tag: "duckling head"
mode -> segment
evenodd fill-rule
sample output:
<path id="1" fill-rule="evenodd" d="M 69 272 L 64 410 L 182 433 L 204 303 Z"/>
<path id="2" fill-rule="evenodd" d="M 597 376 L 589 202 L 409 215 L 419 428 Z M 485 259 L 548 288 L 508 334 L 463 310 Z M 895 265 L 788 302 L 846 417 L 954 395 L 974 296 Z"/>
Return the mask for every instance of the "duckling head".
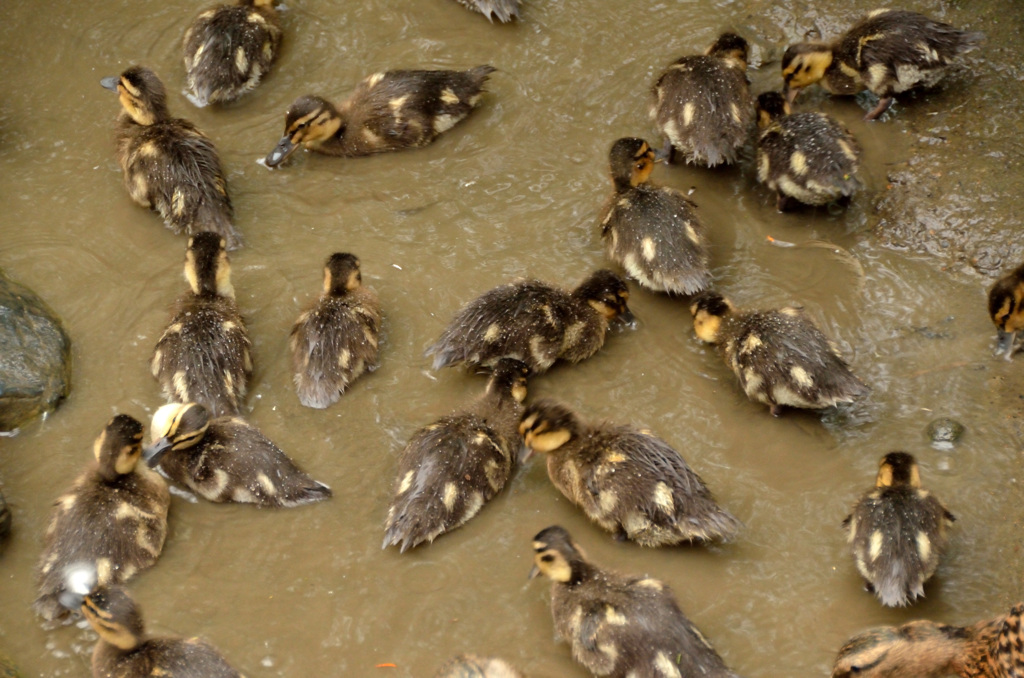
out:
<path id="1" fill-rule="evenodd" d="M 572 540 L 568 532 L 558 525 L 545 528 L 533 538 L 534 565 L 529 574 L 529 578 L 533 579 L 539 574 L 543 574 L 553 581 L 562 583 L 571 584 L 578 582 L 581 575 L 582 566 L 585 562 L 585 557 L 582 551 Z"/>
<path id="2" fill-rule="evenodd" d="M 137 463 L 141 456 L 143 432 L 142 424 L 130 415 L 119 414 L 111 419 L 94 443 L 94 455 L 97 461 L 100 475 L 106 480 L 113 480 L 119 476 L 133 472 Z"/>
<path id="3" fill-rule="evenodd" d="M 698 339 L 707 343 L 716 344 L 721 342 L 720 332 L 722 320 L 735 309 L 732 305 L 721 293 L 713 291 L 706 291 L 695 297 L 690 307 L 690 311 L 694 319 L 694 328 Z"/>
<path id="4" fill-rule="evenodd" d="M 525 400 L 527 393 L 527 379 L 530 373 L 529 366 L 521 361 L 513 358 L 501 358 L 493 367 L 487 386 L 487 393 L 509 394 L 516 402 L 521 403 Z"/>
<path id="5" fill-rule="evenodd" d="M 712 45 L 705 51 L 705 55 L 712 56 L 736 62 L 740 66 L 742 70 L 746 69 L 749 48 L 748 43 L 745 39 L 734 33 L 728 32 L 720 35 Z"/>
<path id="6" fill-rule="evenodd" d="M 612 180 L 617 190 L 621 191 L 647 182 L 654 166 L 655 158 L 655 153 L 643 139 L 635 138 L 623 138 L 616 141 L 611 148 L 609 156 Z"/>
<path id="7" fill-rule="evenodd" d="M 120 76 L 107 77 L 100 80 L 102 87 L 118 93 L 120 102 L 125 112 L 139 125 L 150 125 L 169 118 L 165 88 L 158 76 L 151 70 L 142 66 L 134 66 L 124 71 Z"/>
<path id="8" fill-rule="evenodd" d="M 1014 342 L 1017 332 L 1024 328 L 1024 266 L 1013 273 L 999 280 L 990 290 L 988 299 L 990 316 L 998 331 L 999 338 L 996 353 L 1010 360 L 1014 350 Z"/>
<path id="9" fill-rule="evenodd" d="M 140 610 L 123 587 L 98 585 L 97 566 L 92 562 L 80 562 L 71 565 L 65 570 L 64 587 L 58 598 L 62 606 L 71 611 L 80 610 L 93 628 L 103 640 L 125 651 L 132 650 L 142 642 L 144 627 Z"/>
<path id="10" fill-rule="evenodd" d="M 835 660 L 831 678 L 883 678 L 908 675 L 935 676 L 953 673 L 950 666 L 964 648 L 967 637 L 967 629 L 924 621 L 914 621 L 899 627 L 881 627 L 869 630 L 850 639 L 840 650 Z"/>
<path id="11" fill-rule="evenodd" d="M 895 451 L 885 455 L 880 462 L 876 483 L 876 487 L 908 486 L 919 489 L 921 485 L 919 468 L 913 455 L 905 452 Z"/>
<path id="12" fill-rule="evenodd" d="M 778 92 L 764 92 L 757 97 L 756 104 L 756 108 L 758 116 L 758 127 L 762 129 L 768 126 L 772 121 L 791 113 L 791 109 L 789 103 L 784 95 Z"/>
<path id="13" fill-rule="evenodd" d="M 151 443 L 142 453 L 147 464 L 152 467 L 157 466 L 165 453 L 170 450 L 180 450 L 190 448 L 202 440 L 208 428 L 210 419 L 207 409 L 198 403 L 171 403 L 161 407 L 154 413 L 151 424 Z"/>
<path id="14" fill-rule="evenodd" d="M 189 239 L 184 270 L 184 274 L 194 295 L 218 295 L 234 299 L 235 294 L 230 278 L 230 265 L 226 250 L 226 240 L 217 233 L 206 231 L 195 234 Z"/>
<path id="15" fill-rule="evenodd" d="M 359 288 L 361 284 L 360 260 L 354 254 L 344 253 L 335 253 L 326 261 L 324 272 L 324 294 L 330 296 L 342 296 Z"/>
<path id="16" fill-rule="evenodd" d="M 567 443 L 579 432 L 580 423 L 577 417 L 568 407 L 554 400 L 543 399 L 533 403 L 523 411 L 518 429 L 528 450 L 524 462 L 535 452 L 547 454 L 555 451 Z"/>
<path id="17" fill-rule="evenodd" d="M 287 111 L 284 135 L 275 147 L 266 157 L 264 162 L 269 167 L 275 167 L 281 164 L 301 145 L 314 146 L 338 134 L 343 122 L 342 116 L 331 103 L 318 96 L 306 95 L 295 101 Z"/>
<path id="18" fill-rule="evenodd" d="M 574 297 L 584 300 L 610 322 L 616 319 L 631 325 L 635 319 L 627 304 L 629 296 L 628 286 L 622 277 L 608 269 L 602 269 L 595 272 L 580 284 L 573 292 Z"/>
<path id="19" fill-rule="evenodd" d="M 784 87 L 783 91 L 789 103 L 794 101 L 800 89 L 820 81 L 833 60 L 833 54 L 831 49 L 827 44 L 807 42 L 790 45 L 784 54 L 782 61 L 782 74 L 784 82 Z"/>

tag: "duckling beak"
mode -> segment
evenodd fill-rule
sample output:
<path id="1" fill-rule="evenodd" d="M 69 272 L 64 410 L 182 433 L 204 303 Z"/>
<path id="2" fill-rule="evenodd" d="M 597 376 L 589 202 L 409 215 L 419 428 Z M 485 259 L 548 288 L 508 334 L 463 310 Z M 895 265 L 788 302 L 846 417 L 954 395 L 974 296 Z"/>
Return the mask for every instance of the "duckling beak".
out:
<path id="1" fill-rule="evenodd" d="M 152 444 L 144 448 L 142 452 L 142 456 L 148 466 L 153 467 L 157 466 L 164 455 L 173 445 L 168 437 L 163 437 Z"/>
<path id="2" fill-rule="evenodd" d="M 106 89 L 117 92 L 118 88 L 118 84 L 120 79 L 118 76 L 113 76 L 109 77 L 103 78 L 100 81 L 101 86 Z"/>
<path id="3" fill-rule="evenodd" d="M 1007 332 L 999 329 L 998 334 L 998 344 L 994 355 L 1003 355 L 1004 359 L 1008 361 L 1012 360 L 1012 356 L 1014 351 L 1014 343 L 1016 332 Z"/>
<path id="4" fill-rule="evenodd" d="M 73 611 L 78 611 L 82 606 L 84 602 L 84 596 L 80 594 L 67 590 L 63 590 L 58 596 L 58 602 L 66 609 Z"/>
<path id="5" fill-rule="evenodd" d="M 631 329 L 635 329 L 637 322 L 636 318 L 632 312 L 627 306 L 618 315 L 619 322 Z"/>
<path id="6" fill-rule="evenodd" d="M 540 573 L 539 567 L 535 563 L 528 574 L 528 579 L 531 580 L 537 577 Z"/>
<path id="7" fill-rule="evenodd" d="M 654 151 L 653 159 L 655 163 L 664 163 L 668 161 L 670 154 L 670 150 L 663 148 Z"/>
<path id="8" fill-rule="evenodd" d="M 792 106 L 800 91 L 800 88 L 791 88 L 787 82 L 783 89 L 783 94 L 785 97 L 786 101 L 789 106 Z"/>
<path id="9" fill-rule="evenodd" d="M 299 146 L 291 141 L 290 137 L 286 135 L 282 138 L 271 152 L 266 156 L 265 161 L 266 166 L 271 168 L 276 167 L 286 160 Z"/>

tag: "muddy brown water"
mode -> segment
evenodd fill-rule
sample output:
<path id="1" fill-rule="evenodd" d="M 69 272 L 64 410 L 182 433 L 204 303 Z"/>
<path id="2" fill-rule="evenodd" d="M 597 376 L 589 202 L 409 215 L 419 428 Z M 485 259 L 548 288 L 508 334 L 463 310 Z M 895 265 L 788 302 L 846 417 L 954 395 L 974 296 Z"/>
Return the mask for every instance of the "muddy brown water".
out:
<path id="1" fill-rule="evenodd" d="M 555 492 L 537 461 L 517 473 L 505 491 L 464 527 L 406 555 L 379 549 L 397 456 L 411 432 L 480 392 L 484 379 L 461 371 L 432 372 L 422 353 L 462 302 L 522 274 L 571 285 L 605 262 L 595 219 L 608 192 L 607 149 L 618 136 L 641 135 L 659 143 L 647 118 L 648 89 L 659 71 L 679 55 L 702 50 L 724 26 L 738 29 L 756 44 L 755 90 L 777 87 L 780 49 L 812 28 L 834 35 L 873 4 L 736 1 L 527 2 L 520 24 L 495 26 L 448 0 L 289 1 L 282 58 L 256 94 L 224 109 L 194 109 L 181 94 L 180 37 L 201 4 L 7 2 L 0 32 L 0 66 L 7 84 L 0 106 L 0 265 L 61 313 L 74 342 L 74 391 L 58 412 L 0 441 L 0 474 L 16 528 L 0 560 L 0 644 L 31 676 L 86 676 L 95 634 L 78 626 L 45 631 L 31 613 L 34 568 L 52 502 L 90 460 L 92 441 L 112 414 L 123 411 L 146 422 L 163 400 L 146 367 L 173 300 L 182 290 L 183 240 L 129 200 L 114 159 L 112 129 L 118 102 L 97 83 L 136 62 L 153 67 L 167 84 L 173 114 L 190 118 L 212 137 L 223 158 L 246 247 L 232 255 L 234 284 L 256 348 L 249 418 L 336 494 L 328 503 L 281 512 L 172 499 L 169 534 L 159 563 L 130 584 L 153 634 L 204 635 L 248 676 L 430 676 L 449 655 L 465 651 L 503 656 L 533 677 L 587 675 L 553 639 L 547 582 L 528 580 L 532 535 L 552 523 L 564 524 L 598 564 L 661 578 L 672 586 L 682 607 L 741 676 L 825 676 L 842 641 L 865 627 L 922 618 L 963 623 L 1002 612 L 1021 596 L 1020 368 L 992 358 L 993 328 L 984 311 L 986 278 L 944 272 L 930 258 L 883 247 L 872 230 L 890 166 L 906 166 L 917 128 L 984 87 L 962 73 L 933 99 L 918 97 L 885 123 L 860 123 L 866 102 L 805 95 L 802 106 L 826 108 L 849 126 L 864 146 L 864 190 L 846 211 L 780 215 L 747 166 L 716 171 L 658 166 L 654 180 L 691 191 L 709 227 L 717 285 L 744 308 L 800 302 L 837 342 L 874 393 L 848 410 L 821 415 L 790 412 L 778 420 L 743 396 L 716 353 L 696 341 L 684 302 L 632 288 L 638 328 L 612 333 L 603 351 L 577 367 L 559 367 L 530 384 L 531 396 L 559 396 L 587 416 L 646 425 L 676 446 L 746 527 L 734 544 L 650 550 L 612 541 Z M 304 92 L 339 99 L 370 72 L 395 67 L 468 67 L 482 63 L 497 66 L 481 109 L 427 149 L 352 161 L 299 153 L 284 170 L 271 172 L 255 163 L 279 138 L 287 105 Z M 920 457 L 924 483 L 958 516 L 949 551 L 923 601 L 908 609 L 885 609 L 861 588 L 838 524 L 872 481 L 879 456 L 899 447 Z M 336 250 L 356 252 L 387 313 L 382 366 L 326 412 L 302 408 L 292 389 L 286 352 L 289 325 L 319 290 L 323 259 Z M 972 3 L 972 9 L 924 0 L 904 5 L 974 29 L 997 24 L 1003 2 Z M 923 431 L 936 416 L 953 416 L 968 428 L 953 452 L 933 451 Z M 800 247 L 773 247 L 767 235 Z M 951 165 L 986 161 L 950 156 Z"/>

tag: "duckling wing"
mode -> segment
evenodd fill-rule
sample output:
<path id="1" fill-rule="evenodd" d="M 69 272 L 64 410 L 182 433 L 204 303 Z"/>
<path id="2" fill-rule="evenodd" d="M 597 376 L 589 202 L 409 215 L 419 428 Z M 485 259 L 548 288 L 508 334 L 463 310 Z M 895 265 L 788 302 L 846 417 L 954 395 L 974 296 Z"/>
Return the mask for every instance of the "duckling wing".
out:
<path id="1" fill-rule="evenodd" d="M 217 649 L 204 640 L 197 638 L 188 639 L 169 637 L 149 639 L 131 653 L 131 657 L 141 665 L 137 674 L 131 671 L 125 671 L 122 663 L 111 667 L 101 675 L 127 675 L 172 676 L 176 678 L 245 678 L 231 666 Z M 115 661 L 124 662 L 124 655 L 113 655 Z"/>
<path id="2" fill-rule="evenodd" d="M 648 289 L 690 295 L 705 289 L 711 282 L 708 248 L 702 225 L 694 203 L 674 189 L 643 184 L 623 193 L 616 194 L 608 204 L 602 222 L 602 231 L 609 259 L 621 265 L 631 277 Z"/>
<path id="3" fill-rule="evenodd" d="M 386 520 L 383 547 L 399 544 L 401 553 L 424 542 L 432 542 L 436 537 L 465 523 L 504 487 L 511 473 L 514 452 L 510 435 L 505 435 L 491 427 L 485 419 L 472 413 L 447 416 L 417 431 L 408 442 L 399 461 L 395 495 Z"/>
<path id="4" fill-rule="evenodd" d="M 859 166 L 860 149 L 852 134 L 831 117 L 823 113 L 797 113 L 785 117 L 765 129 L 759 140 L 759 180 L 776 190 L 811 205 L 824 204 L 855 193 L 862 186 L 856 176 Z"/>
<path id="5" fill-rule="evenodd" d="M 337 401 L 351 383 L 365 371 L 373 371 L 379 365 L 379 338 L 381 315 L 376 296 L 363 288 L 362 294 L 344 298 L 326 297 L 299 318 L 292 330 L 290 342 L 294 380 L 300 401 L 307 407 L 324 408 Z"/>

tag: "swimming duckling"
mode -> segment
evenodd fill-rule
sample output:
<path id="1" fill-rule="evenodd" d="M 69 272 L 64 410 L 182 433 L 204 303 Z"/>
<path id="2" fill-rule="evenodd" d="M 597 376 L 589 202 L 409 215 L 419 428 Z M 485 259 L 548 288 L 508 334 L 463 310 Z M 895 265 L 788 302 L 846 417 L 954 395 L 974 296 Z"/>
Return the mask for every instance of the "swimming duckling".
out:
<path id="1" fill-rule="evenodd" d="M 373 371 L 379 364 L 379 334 L 382 319 L 380 305 L 375 293 L 362 285 L 359 259 L 352 254 L 336 252 L 327 260 L 324 271 L 324 292 L 312 307 L 301 314 L 293 326 L 290 337 L 294 378 L 300 402 L 307 407 L 324 408 L 337 401 L 353 381 L 366 371 Z"/>
<path id="2" fill-rule="evenodd" d="M 751 400 L 769 405 L 773 416 L 780 416 L 783 406 L 814 409 L 830 407 L 867 394 L 871 390 L 853 374 L 835 346 L 798 307 L 786 307 L 776 310 L 739 312 L 720 293 L 709 291 L 701 294 L 690 306 L 696 334 L 701 341 L 720 346 L 724 359 L 737 376 L 744 391 Z"/>
<path id="3" fill-rule="evenodd" d="M 133 200 L 160 213 L 167 227 L 175 233 L 186 232 L 189 236 L 202 231 L 214 231 L 226 238 L 229 248 L 236 249 L 242 243 L 233 223 L 233 209 L 217 153 L 211 141 L 189 121 L 171 117 L 167 105 L 164 85 L 152 70 L 141 66 L 133 66 L 117 77 L 103 78 L 100 85 L 118 93 L 123 110 L 118 119 L 116 130 L 118 160 L 123 170 L 125 186 Z"/>
<path id="4" fill-rule="evenodd" d="M 518 360 L 502 359 L 495 364 L 484 394 L 463 411 L 448 415 L 417 431 L 410 439 L 401 455 L 395 484 L 396 493 L 388 512 L 382 548 L 399 544 L 401 553 L 456 528 L 468 521 L 504 487 L 516 464 L 521 441 L 516 430 L 526 393 L 528 367 Z"/>
<path id="5" fill-rule="evenodd" d="M 794 202 L 812 205 L 821 205 L 835 201 L 846 201 L 861 187 L 856 175 L 859 164 L 860 149 L 853 135 L 829 115 L 819 112 L 808 112 L 791 114 L 790 107 L 783 95 L 775 91 L 760 94 L 757 100 L 759 135 L 757 153 L 758 179 L 777 193 L 777 206 L 780 212 L 792 208 Z"/>
<path id="6" fill-rule="evenodd" d="M 998 280 L 989 292 L 989 314 L 998 331 L 997 355 L 1002 355 L 1009 361 L 1016 349 L 1015 340 L 1017 332 L 1024 328 L 1024 278 L 1024 264 Z"/>
<path id="7" fill-rule="evenodd" d="M 474 655 L 467 654 L 456 656 L 439 669 L 434 678 L 524 678 L 523 674 L 503 660 L 496 658 L 485 658 Z"/>
<path id="8" fill-rule="evenodd" d="M 670 589 L 658 579 L 622 575 L 590 563 L 566 530 L 554 525 L 534 536 L 535 563 L 529 578 L 541 573 L 551 579 L 551 606 L 556 634 L 571 645 L 574 659 L 594 674 L 614 678 L 681 678 L 695 676 L 710 678 L 736 678 L 707 640 L 681 611 Z"/>
<path id="9" fill-rule="evenodd" d="M 457 0 L 460 4 L 473 11 L 479 12 L 485 16 L 492 22 L 496 18 L 503 23 L 509 22 L 519 17 L 519 11 L 520 7 L 519 0 Z"/>
<path id="10" fill-rule="evenodd" d="M 885 606 L 904 606 L 924 595 L 923 583 L 934 574 L 947 543 L 946 529 L 955 519 L 940 501 L 921 488 L 919 468 L 914 457 L 906 452 L 890 452 L 881 459 L 875 488 L 866 493 L 843 522 L 858 572 L 864 577 L 867 590 L 874 592 Z"/>
<path id="11" fill-rule="evenodd" d="M 839 652 L 831 674 L 832 678 L 885 678 L 901 676 L 920 678 L 936 678 L 954 674 L 963 678 L 1024 678 L 1024 636 L 1021 626 L 1024 603 L 1017 603 L 1009 613 L 965 627 L 952 626 L 927 620 L 912 621 L 899 627 L 882 627 L 869 630 L 850 639 Z"/>
<path id="12" fill-rule="evenodd" d="M 94 571 L 87 568 L 74 568 L 69 574 L 67 588 L 61 595 L 61 602 L 67 609 L 81 612 L 99 637 L 92 655 L 92 670 L 94 678 L 144 678 L 152 676 L 167 678 L 245 678 L 230 666 L 218 650 L 202 639 L 195 637 L 187 639 L 172 637 L 146 638 L 142 611 L 122 586 L 96 584 Z"/>
<path id="13" fill-rule="evenodd" d="M 255 88 L 276 59 L 282 36 L 279 19 L 272 0 L 238 0 L 235 5 L 222 4 L 206 9 L 197 16 L 185 32 L 182 44 L 184 63 L 187 74 L 186 84 L 195 105 L 204 106 L 210 103 L 225 103 L 233 101 Z"/>
<path id="14" fill-rule="evenodd" d="M 427 356 L 434 355 L 433 369 L 460 364 L 489 367 L 502 358 L 509 357 L 526 362 L 533 375 L 545 372 L 559 359 L 574 363 L 593 356 L 603 345 L 609 322 L 618 319 L 629 324 L 634 320 L 627 304 L 629 294 L 626 282 L 611 270 L 602 269 L 593 273 L 570 293 L 538 280 L 521 280 L 494 288 L 465 305 L 449 323 L 439 339 L 425 351 Z"/>
<path id="15" fill-rule="evenodd" d="M 531 404 L 522 415 L 519 431 L 531 453 L 546 453 L 548 474 L 553 484 L 594 522 L 620 539 L 629 539 L 643 546 L 657 547 L 689 541 L 729 540 L 740 528 L 740 522 L 717 504 L 709 489 L 675 449 L 649 431 L 607 423 L 588 425 L 567 407 L 554 401 L 545 399 Z"/>
<path id="16" fill-rule="evenodd" d="M 703 227 L 694 203 L 678 190 L 652 184 L 648 180 L 654 165 L 654 152 L 643 139 L 623 138 L 614 143 L 610 152 L 611 173 L 615 191 L 604 207 L 601 218 L 602 232 L 608 258 L 620 265 L 645 288 L 679 294 L 694 294 L 710 285 L 708 248 Z"/>
<path id="17" fill-rule="evenodd" d="M 687 163 L 701 164 L 712 167 L 721 163 L 730 164 L 736 162 L 738 150 L 747 142 L 754 120 L 754 104 L 746 74 L 748 45 L 746 40 L 734 33 L 724 33 L 701 55 L 684 56 L 672 64 L 660 77 L 653 89 L 654 100 L 649 115 L 667 139 L 664 150 L 671 163 L 676 153 L 682 153 Z"/>
<path id="18" fill-rule="evenodd" d="M 143 464 L 138 463 L 141 456 L 143 425 L 131 416 L 120 414 L 111 419 L 94 443 L 93 450 L 96 459 L 54 503 L 54 511 L 43 539 L 43 549 L 36 572 L 39 594 L 33 608 L 48 622 L 67 615 L 57 599 L 65 587 L 66 570 L 75 563 L 89 563 L 97 573 L 98 582 L 103 585 L 122 583 L 154 564 L 161 552 L 166 534 L 170 496 L 165 480 Z"/>
<path id="19" fill-rule="evenodd" d="M 399 70 L 376 73 L 363 80 L 349 98 L 336 108 L 323 98 L 311 95 L 304 96 L 295 101 L 286 113 L 285 135 L 264 160 L 268 168 L 280 165 L 300 146 L 326 155 L 353 157 L 425 146 L 466 117 L 477 105 L 489 74 L 496 70 L 487 64 L 464 71 L 440 70 Z"/>
<path id="20" fill-rule="evenodd" d="M 238 310 L 230 277 L 230 265 L 225 249 L 226 241 L 216 233 L 202 232 L 190 238 L 186 254 L 185 275 L 191 289 L 177 300 L 170 323 L 157 343 L 151 361 L 151 372 L 160 383 L 166 398 L 173 402 L 197 402 L 210 409 L 213 416 L 235 415 L 240 412 L 253 366 L 250 351 L 251 345 L 245 324 Z"/>
<path id="21" fill-rule="evenodd" d="M 896 94 L 918 87 L 933 87 L 939 82 L 957 56 L 975 48 L 985 35 L 979 32 L 970 33 L 911 11 L 887 9 L 879 9 L 871 12 L 832 43 L 807 42 L 790 45 L 782 58 L 782 73 L 789 102 L 793 101 L 801 88 L 817 83 L 833 95 L 853 95 L 867 88 L 880 98 L 876 107 L 866 114 L 864 120 L 874 120 L 890 107 Z"/>
<path id="22" fill-rule="evenodd" d="M 333 495 L 330 488 L 301 471 L 286 454 L 256 428 L 238 417 L 211 418 L 206 408 L 196 403 L 172 403 L 161 407 L 154 413 L 151 426 L 152 443 L 144 452 L 145 461 L 152 467 L 158 466 L 172 481 L 188 488 L 211 502 L 251 503 L 261 507 L 293 507 L 325 500 Z"/>

